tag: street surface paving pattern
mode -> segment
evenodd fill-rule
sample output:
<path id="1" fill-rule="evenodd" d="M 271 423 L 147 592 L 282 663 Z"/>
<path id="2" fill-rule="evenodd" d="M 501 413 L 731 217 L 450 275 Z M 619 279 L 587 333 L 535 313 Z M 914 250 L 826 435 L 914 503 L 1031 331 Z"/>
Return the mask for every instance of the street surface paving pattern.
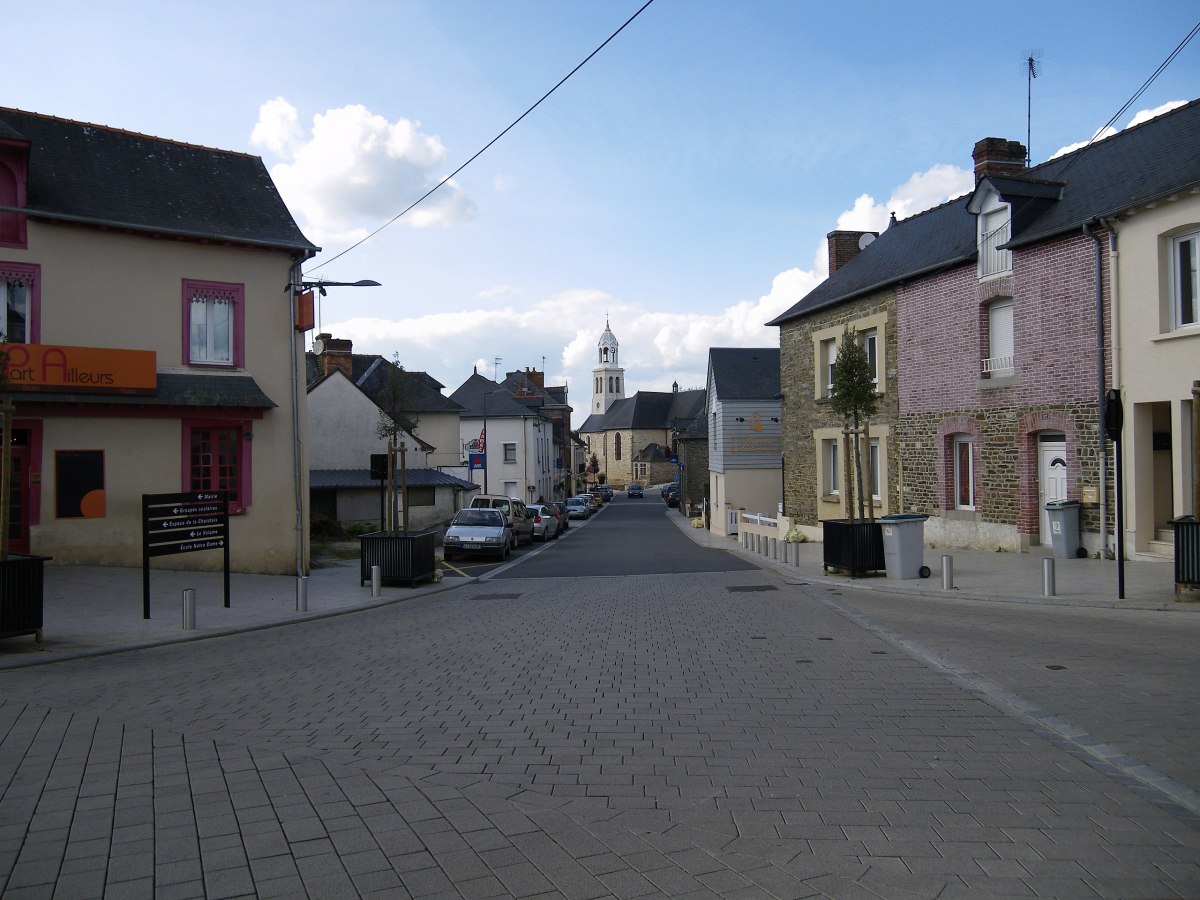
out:
<path id="1" fill-rule="evenodd" d="M 733 564 L 730 572 L 527 578 L 520 571 L 408 602 L 243 634 L 0 672 L 0 894 L 15 897 L 835 897 L 1200 897 L 1200 831 L 1194 811 L 1091 759 L 1031 718 L 1025 718 L 943 665 L 940 656 L 969 651 L 948 638 L 933 644 L 934 621 L 916 639 L 898 634 L 916 621 L 886 618 L 895 597 L 863 598 Z M 1194 788 L 1197 759 L 1167 749 L 1155 765 Z M 1075 695 L 1099 699 L 1119 686 L 1100 683 Z M 1179 723 L 1178 742 L 1194 742 L 1195 720 Z M 1088 730 L 1105 736 L 1105 716 L 1094 710 Z M 1139 619 L 1116 623 L 1136 634 Z"/>

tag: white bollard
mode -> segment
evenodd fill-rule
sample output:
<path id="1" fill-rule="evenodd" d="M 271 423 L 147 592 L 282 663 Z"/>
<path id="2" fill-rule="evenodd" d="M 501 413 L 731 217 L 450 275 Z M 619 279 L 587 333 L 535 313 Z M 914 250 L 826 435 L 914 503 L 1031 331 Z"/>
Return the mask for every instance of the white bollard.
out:
<path id="1" fill-rule="evenodd" d="M 1055 596 L 1056 592 L 1055 573 L 1055 561 L 1053 557 L 1047 557 L 1043 559 L 1043 595 L 1049 597 Z"/>
<path id="2" fill-rule="evenodd" d="M 194 589 L 184 589 L 182 592 L 182 630 L 194 630 L 196 627 L 196 601 Z"/>
<path id="3" fill-rule="evenodd" d="M 381 568 L 378 564 L 371 567 L 371 589 L 372 597 L 377 598 L 381 597 Z"/>
<path id="4" fill-rule="evenodd" d="M 944 590 L 954 590 L 953 556 L 947 554 L 941 556 L 942 562 L 942 584 Z"/>
<path id="5" fill-rule="evenodd" d="M 307 588 L 308 576 L 299 576 L 297 579 L 296 592 L 296 612 L 306 612 L 308 609 L 307 594 Z"/>

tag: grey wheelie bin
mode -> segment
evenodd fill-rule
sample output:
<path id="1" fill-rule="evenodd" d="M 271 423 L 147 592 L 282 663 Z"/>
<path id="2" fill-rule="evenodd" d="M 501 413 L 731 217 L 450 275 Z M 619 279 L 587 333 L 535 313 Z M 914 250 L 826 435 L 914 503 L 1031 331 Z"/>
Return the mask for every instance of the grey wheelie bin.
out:
<path id="1" fill-rule="evenodd" d="M 928 578 L 932 572 L 923 562 L 923 525 L 928 516 L 921 514 L 894 514 L 882 516 L 880 520 L 882 531 L 886 576 L 892 579 Z"/>
<path id="2" fill-rule="evenodd" d="M 1080 503 L 1076 500 L 1056 500 L 1045 504 L 1049 519 L 1053 557 L 1061 559 L 1073 558 L 1085 556 L 1086 552 L 1081 548 L 1079 522 Z"/>

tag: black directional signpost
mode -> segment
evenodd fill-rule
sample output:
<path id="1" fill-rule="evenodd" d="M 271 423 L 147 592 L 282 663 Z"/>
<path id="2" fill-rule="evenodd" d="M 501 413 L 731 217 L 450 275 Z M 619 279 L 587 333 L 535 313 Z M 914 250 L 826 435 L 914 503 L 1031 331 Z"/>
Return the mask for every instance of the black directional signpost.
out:
<path id="1" fill-rule="evenodd" d="M 227 493 L 220 491 L 201 491 L 183 493 L 148 495 L 142 496 L 143 547 L 143 618 L 150 619 L 150 557 L 219 549 L 223 551 L 223 569 L 224 607 L 230 608 L 230 560 L 228 506 Z"/>

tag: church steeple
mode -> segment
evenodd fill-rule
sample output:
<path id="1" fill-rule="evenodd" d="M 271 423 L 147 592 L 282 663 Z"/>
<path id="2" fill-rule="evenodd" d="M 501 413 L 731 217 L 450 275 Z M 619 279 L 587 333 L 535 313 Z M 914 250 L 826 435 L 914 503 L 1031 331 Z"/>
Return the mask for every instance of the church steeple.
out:
<path id="1" fill-rule="evenodd" d="M 593 390 L 592 413 L 605 413 L 615 400 L 624 398 L 624 370 L 618 365 L 619 353 L 619 343 L 611 330 L 609 321 L 606 315 L 606 325 L 597 345 L 597 364 L 593 371 Z"/>

